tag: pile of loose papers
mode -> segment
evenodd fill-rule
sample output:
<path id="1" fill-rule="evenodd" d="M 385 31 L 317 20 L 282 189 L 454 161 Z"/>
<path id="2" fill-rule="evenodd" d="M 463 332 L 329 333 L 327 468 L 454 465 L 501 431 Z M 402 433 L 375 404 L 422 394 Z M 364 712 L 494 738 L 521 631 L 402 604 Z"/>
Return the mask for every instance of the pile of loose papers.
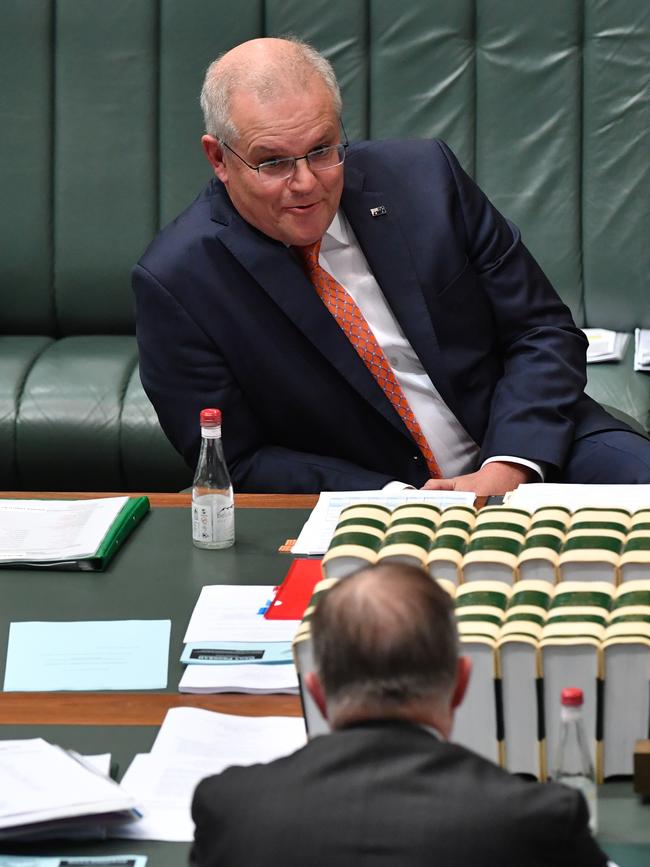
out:
<path id="1" fill-rule="evenodd" d="M 33 739 L 0 741 L 0 839 L 24 840 L 76 836 L 82 831 L 88 836 L 104 836 L 107 826 L 115 821 L 138 824 L 137 801 L 110 778 L 100 773 L 78 756 L 39 738 Z"/>
<path id="2" fill-rule="evenodd" d="M 241 692 L 258 694 L 281 693 L 298 694 L 298 680 L 290 648 L 290 643 L 299 625 L 299 621 L 266 620 L 264 614 L 274 595 L 275 587 L 265 585 L 211 585 L 203 587 L 190 620 L 184 639 L 186 645 L 181 661 L 189 662 L 179 684 L 179 691 L 189 693 Z M 280 645 L 283 656 L 278 653 L 273 654 L 273 663 L 235 660 L 264 659 L 265 654 L 259 649 Z"/>
<path id="3" fill-rule="evenodd" d="M 610 361 L 622 361 L 631 335 L 606 329 L 592 328 L 583 329 L 588 341 L 587 355 L 586 357 L 587 363 L 592 363 Z"/>
<path id="4" fill-rule="evenodd" d="M 634 367 L 635 371 L 650 371 L 650 329 L 635 329 L 635 348 Z"/>
<path id="5" fill-rule="evenodd" d="M 233 765 L 246 765 L 270 761 L 292 752 L 304 745 L 307 739 L 302 717 L 247 717 L 222 714 L 200 709 L 182 707 L 169 710 L 150 753 L 137 755 L 120 783 L 142 806 L 143 816 L 142 821 L 111 830 L 111 837 L 188 842 L 192 840 L 194 828 L 190 812 L 193 793 L 200 780 Z"/>

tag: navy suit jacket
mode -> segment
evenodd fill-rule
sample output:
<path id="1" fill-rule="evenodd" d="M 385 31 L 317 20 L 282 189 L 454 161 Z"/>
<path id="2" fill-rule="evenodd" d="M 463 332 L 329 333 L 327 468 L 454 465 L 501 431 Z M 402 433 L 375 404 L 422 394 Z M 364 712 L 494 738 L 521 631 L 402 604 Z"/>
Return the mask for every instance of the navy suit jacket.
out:
<path id="1" fill-rule="evenodd" d="M 310 867 L 472 867 L 605 867 L 607 858 L 588 832 L 586 803 L 577 791 L 552 783 L 542 785 L 516 778 L 462 747 L 439 741 L 422 728 L 407 723 L 378 721 L 361 724 L 313 739 L 305 748 L 269 764 L 232 768 L 201 782 L 194 796 L 192 812 L 196 828 L 190 863 L 195 867 L 290 867 L 306 865 Z"/>
<path id="2" fill-rule="evenodd" d="M 293 250 L 257 231 L 236 212 L 223 185 L 215 178 L 197 200 L 155 239 L 134 269 L 141 379 L 167 435 L 191 466 L 197 461 L 199 439 L 198 412 L 212 405 L 223 410 L 224 448 L 236 491 L 308 492 L 343 489 L 375 489 L 396 478 L 420 487 L 428 477 L 425 461 L 397 413 L 316 294 Z M 584 395 L 586 341 L 538 265 L 522 243 L 517 229 L 499 214 L 441 141 L 362 142 L 349 148 L 341 204 L 386 299 L 423 366 L 448 406 L 481 448 L 481 460 L 492 455 L 520 456 L 561 468 L 575 438 L 602 429 L 625 428 Z M 381 204 L 386 212 L 374 217 L 371 210 Z"/>

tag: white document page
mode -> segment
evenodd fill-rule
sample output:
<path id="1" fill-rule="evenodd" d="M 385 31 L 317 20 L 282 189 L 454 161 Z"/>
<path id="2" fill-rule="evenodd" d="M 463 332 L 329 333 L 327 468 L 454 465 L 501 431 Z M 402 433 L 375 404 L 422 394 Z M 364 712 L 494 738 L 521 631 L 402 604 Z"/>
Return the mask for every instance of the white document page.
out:
<path id="1" fill-rule="evenodd" d="M 94 755 L 82 755 L 73 750 L 68 750 L 71 755 L 87 767 L 97 773 L 110 778 L 110 770 L 111 754 L 107 753 Z"/>
<path id="2" fill-rule="evenodd" d="M 588 328 L 583 330 L 588 340 L 588 345 L 586 359 L 587 363 L 610 361 L 622 361 L 631 335 L 606 329 Z"/>
<path id="3" fill-rule="evenodd" d="M 650 329 L 635 329 L 635 344 L 634 371 L 650 371 Z"/>
<path id="4" fill-rule="evenodd" d="M 127 501 L 127 496 L 84 500 L 58 501 L 36 500 L 0 500 L 0 562 L 48 562 L 52 560 L 79 559 L 93 555 L 121 509 Z"/>
<path id="5" fill-rule="evenodd" d="M 190 812 L 193 793 L 200 780 L 233 765 L 245 765 L 269 761 L 292 752 L 305 744 L 306 736 L 303 718 L 286 717 L 246 717 L 222 714 L 195 708 L 174 708 L 168 712 L 150 753 L 136 756 L 122 780 L 122 786 L 143 804 L 144 817 L 140 822 L 111 829 L 111 837 L 191 842 L 194 828 Z"/>
<path id="6" fill-rule="evenodd" d="M 584 507 L 622 508 L 630 512 L 643 508 L 650 508 L 650 485 L 628 485 L 564 484 L 532 483 L 519 486 L 515 491 L 508 493 L 504 499 L 504 503 L 511 508 L 519 508 L 532 511 L 545 506 L 562 506 L 572 511 Z"/>
<path id="7" fill-rule="evenodd" d="M 323 555 L 328 548 L 342 509 L 358 503 L 371 503 L 383 505 L 392 509 L 406 503 L 426 503 L 442 508 L 450 506 L 466 505 L 473 506 L 476 494 L 471 492 L 415 490 L 406 489 L 390 492 L 381 490 L 342 492 L 324 492 L 320 494 L 318 502 L 302 529 L 292 549 L 292 555 Z"/>
<path id="8" fill-rule="evenodd" d="M 130 809 L 136 806 L 136 802 L 113 781 L 87 768 L 64 750 L 38 738 L 20 741 L 0 741 L 0 829 L 56 819 L 96 813 L 103 813 Z"/>
<path id="9" fill-rule="evenodd" d="M 196 664 L 187 666 L 179 684 L 179 692 L 192 693 L 207 693 L 236 692 L 256 694 L 269 694 L 276 693 L 299 694 L 298 680 L 295 667 L 292 663 L 274 664 L 260 664 L 251 663 L 244 665 L 204 665 Z"/>
<path id="10" fill-rule="evenodd" d="M 292 641 L 300 621 L 265 620 L 263 613 L 273 599 L 275 587 L 266 585 L 211 585 L 203 587 L 190 619 L 183 643 L 211 641 Z"/>

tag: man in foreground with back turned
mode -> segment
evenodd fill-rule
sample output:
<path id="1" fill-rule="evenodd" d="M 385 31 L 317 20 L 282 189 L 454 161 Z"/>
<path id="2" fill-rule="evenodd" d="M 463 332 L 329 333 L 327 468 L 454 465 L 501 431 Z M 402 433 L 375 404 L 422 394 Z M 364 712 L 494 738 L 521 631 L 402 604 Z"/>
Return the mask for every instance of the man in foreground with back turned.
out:
<path id="1" fill-rule="evenodd" d="M 311 623 L 316 672 L 306 675 L 306 686 L 329 721 L 333 733 L 316 738 L 294 754 L 265 765 L 231 769 L 201 782 L 194 795 L 193 812 L 196 828 L 191 860 L 194 867 L 294 867 L 361 867 L 483 867 L 606 867 L 607 858 L 590 835 L 586 803 L 579 792 L 561 785 L 533 783 L 516 778 L 464 748 L 447 742 L 453 727 L 454 708 L 461 702 L 469 677 L 469 661 L 458 655 L 453 603 L 447 594 L 423 571 L 406 565 L 382 565 L 365 569 L 339 581 L 319 602 Z"/>
<path id="2" fill-rule="evenodd" d="M 382 488 L 393 480 L 411 485 L 499 494 L 530 480 L 581 482 L 650 482 L 650 444 L 584 395 L 586 340 L 514 228 L 491 204 L 441 141 L 373 141 L 348 144 L 341 123 L 341 96 L 331 65 L 309 46 L 282 39 L 259 39 L 239 45 L 209 67 L 201 94 L 207 130 L 201 141 L 215 176 L 197 200 L 156 238 L 133 271 L 141 379 L 168 437 L 193 467 L 199 451 L 198 411 L 212 405 L 223 410 L 223 450 L 237 492 L 303 492 Z"/>

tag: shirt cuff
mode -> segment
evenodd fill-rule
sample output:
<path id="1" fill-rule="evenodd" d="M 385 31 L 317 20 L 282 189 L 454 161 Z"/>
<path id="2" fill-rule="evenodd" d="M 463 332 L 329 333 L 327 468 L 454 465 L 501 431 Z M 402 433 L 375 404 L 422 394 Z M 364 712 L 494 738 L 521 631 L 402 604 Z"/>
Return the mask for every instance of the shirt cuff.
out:
<path id="1" fill-rule="evenodd" d="M 415 487 L 397 480 L 392 480 L 383 486 L 382 490 L 388 492 L 393 491 L 397 492 L 403 490 L 415 490 Z"/>
<path id="2" fill-rule="evenodd" d="M 482 467 L 492 462 L 505 462 L 519 464 L 531 469 L 538 475 L 541 482 L 545 482 L 546 470 L 546 464 L 533 462 L 529 460 L 518 457 L 498 455 L 499 456 L 492 456 L 484 461 Z"/>

